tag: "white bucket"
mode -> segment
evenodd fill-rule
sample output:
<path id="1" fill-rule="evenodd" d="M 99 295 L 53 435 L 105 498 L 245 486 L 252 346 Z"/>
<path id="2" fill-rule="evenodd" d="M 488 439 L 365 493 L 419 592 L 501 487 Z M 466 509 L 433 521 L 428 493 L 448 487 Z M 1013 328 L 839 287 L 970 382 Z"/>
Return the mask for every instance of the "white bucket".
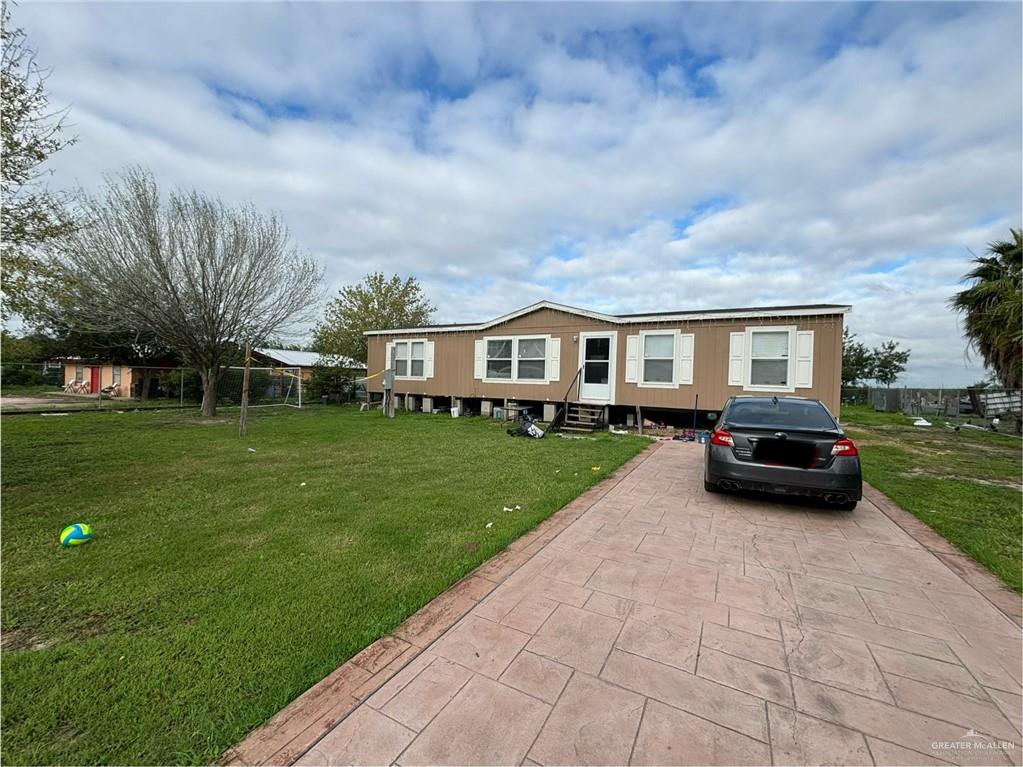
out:
<path id="1" fill-rule="evenodd" d="M 459 417 L 459 408 L 456 406 L 450 408 L 451 415 L 454 419 Z"/>

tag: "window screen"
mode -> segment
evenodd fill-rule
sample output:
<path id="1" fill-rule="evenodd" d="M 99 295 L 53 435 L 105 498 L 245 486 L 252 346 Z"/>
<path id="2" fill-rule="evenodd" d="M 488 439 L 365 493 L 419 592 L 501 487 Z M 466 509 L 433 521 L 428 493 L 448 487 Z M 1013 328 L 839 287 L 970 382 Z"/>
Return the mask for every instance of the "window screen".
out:
<path id="1" fill-rule="evenodd" d="M 756 386 L 775 386 L 784 387 L 788 385 L 788 362 L 790 335 L 788 331 L 756 331 L 751 334 L 750 384 Z"/>
<path id="2" fill-rule="evenodd" d="M 408 346 L 407 342 L 394 343 L 394 364 L 396 376 L 408 376 Z"/>
<path id="3" fill-rule="evenodd" d="M 424 374 L 424 342 L 411 342 L 411 348 L 410 371 L 409 375 L 415 377 L 422 377 Z"/>
<path id="4" fill-rule="evenodd" d="M 486 377 L 496 379 L 512 379 L 512 339 L 488 340 L 487 345 Z"/>
<path id="5" fill-rule="evenodd" d="M 643 382 L 648 383 L 673 383 L 675 333 L 665 334 L 648 334 L 644 336 L 644 343 L 643 354 L 644 358 L 643 371 Z"/>
<path id="6" fill-rule="evenodd" d="M 518 361 L 517 378 L 527 380 L 543 380 L 546 376 L 546 339 L 540 338 L 538 339 L 518 339 L 517 344 L 518 348 L 517 357 Z"/>

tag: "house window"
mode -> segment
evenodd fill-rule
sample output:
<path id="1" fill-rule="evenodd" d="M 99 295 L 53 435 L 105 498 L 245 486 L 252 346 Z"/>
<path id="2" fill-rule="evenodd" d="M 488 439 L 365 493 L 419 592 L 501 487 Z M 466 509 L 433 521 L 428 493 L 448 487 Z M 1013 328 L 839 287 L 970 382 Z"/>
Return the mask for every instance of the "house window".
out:
<path id="1" fill-rule="evenodd" d="M 512 363 L 513 357 L 512 353 L 513 339 L 487 340 L 486 378 L 512 380 Z"/>
<path id="2" fill-rule="evenodd" d="M 674 379 L 675 333 L 648 333 L 643 335 L 643 371 L 642 382 L 649 384 L 672 384 Z"/>
<path id="3" fill-rule="evenodd" d="M 517 348 L 517 371 L 516 378 L 526 380 L 544 380 L 546 376 L 546 338 L 524 338 L 516 340 Z"/>
<path id="4" fill-rule="evenodd" d="M 112 370 L 112 384 L 115 386 L 119 386 L 121 382 L 121 366 L 114 366 Z"/>
<path id="5" fill-rule="evenodd" d="M 408 342 L 396 342 L 393 347 L 394 367 L 395 375 L 399 377 L 408 377 L 408 364 L 409 360 L 408 351 Z"/>
<path id="6" fill-rule="evenodd" d="M 410 359 L 410 370 L 409 374 L 411 377 L 422 378 L 424 375 L 424 354 L 425 342 L 421 341 L 415 341 L 410 343 L 411 358 Z"/>
<path id="7" fill-rule="evenodd" d="M 789 384 L 789 366 L 790 334 L 789 330 L 777 331 L 752 331 L 750 335 L 750 386 L 787 388 Z"/>
<path id="8" fill-rule="evenodd" d="M 427 355 L 431 351 L 428 347 L 428 341 L 424 339 L 394 341 L 391 353 L 395 378 L 425 380 L 427 376 Z"/>
<path id="9" fill-rule="evenodd" d="M 84 374 L 84 365 L 78 364 L 75 368 L 75 381 L 82 381 Z"/>
<path id="10" fill-rule="evenodd" d="M 485 365 L 482 378 L 489 381 L 507 381 L 527 383 L 544 383 L 548 382 L 547 356 L 549 349 L 549 336 L 524 336 L 522 337 L 488 338 L 482 339 L 485 346 Z"/>

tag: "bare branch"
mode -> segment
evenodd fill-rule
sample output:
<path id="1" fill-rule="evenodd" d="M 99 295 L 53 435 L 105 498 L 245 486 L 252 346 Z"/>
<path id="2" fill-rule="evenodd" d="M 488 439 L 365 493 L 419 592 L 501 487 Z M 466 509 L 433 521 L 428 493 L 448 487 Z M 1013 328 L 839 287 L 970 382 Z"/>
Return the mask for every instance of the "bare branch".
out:
<path id="1" fill-rule="evenodd" d="M 229 208 L 221 201 L 196 191 L 171 191 L 164 203 L 152 174 L 134 167 L 115 178 L 108 178 L 104 196 L 83 196 L 87 223 L 60 240 L 53 253 L 68 289 L 58 309 L 78 331 L 121 332 L 142 329 L 200 369 L 204 382 L 204 413 L 215 413 L 215 386 L 226 350 L 241 343 L 264 339 L 312 319 L 312 312 L 320 296 L 321 269 L 312 258 L 292 247 L 287 229 L 278 217 L 263 215 L 251 207 Z"/>

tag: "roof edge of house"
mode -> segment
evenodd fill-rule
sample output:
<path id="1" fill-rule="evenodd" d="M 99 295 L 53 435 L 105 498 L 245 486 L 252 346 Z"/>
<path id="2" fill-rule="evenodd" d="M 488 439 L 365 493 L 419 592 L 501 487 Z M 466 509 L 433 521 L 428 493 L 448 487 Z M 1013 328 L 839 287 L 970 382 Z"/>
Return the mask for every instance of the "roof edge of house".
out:
<path id="1" fill-rule="evenodd" d="M 550 309 L 615 324 L 626 325 L 647 322 L 695 321 L 709 319 L 744 319 L 799 316 L 843 315 L 852 311 L 852 306 L 843 304 L 818 304 L 745 308 L 683 312 L 666 312 L 613 315 L 565 305 L 550 301 L 541 301 L 491 320 L 479 323 L 451 323 L 446 325 L 426 326 L 364 331 L 365 336 L 403 334 L 427 332 L 460 332 L 484 330 L 541 309 Z"/>

